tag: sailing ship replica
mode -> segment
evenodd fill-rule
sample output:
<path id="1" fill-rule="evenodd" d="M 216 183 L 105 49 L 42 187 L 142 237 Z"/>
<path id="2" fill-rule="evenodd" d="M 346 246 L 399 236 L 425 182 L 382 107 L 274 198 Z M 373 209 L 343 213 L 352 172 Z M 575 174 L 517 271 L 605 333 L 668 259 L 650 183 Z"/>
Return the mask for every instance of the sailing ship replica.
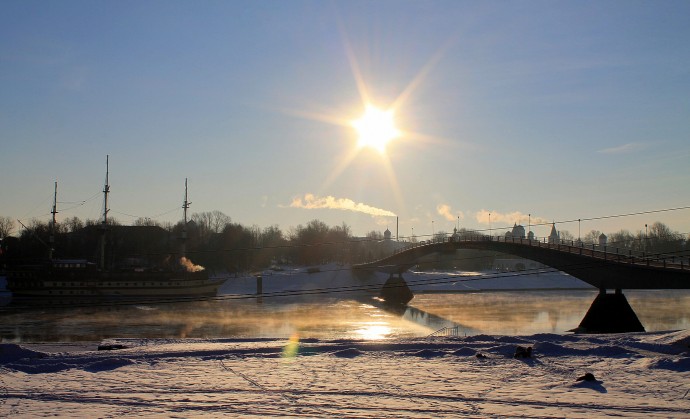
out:
<path id="1" fill-rule="evenodd" d="M 55 217 L 57 210 L 57 182 L 55 189 L 49 245 L 48 259 L 40 264 L 17 266 L 7 271 L 7 289 L 13 293 L 13 301 L 28 303 L 59 303 L 69 304 L 84 301 L 115 300 L 123 301 L 132 300 L 141 301 L 142 299 L 150 301 L 171 300 L 208 296 L 215 296 L 222 281 L 211 279 L 203 267 L 192 264 L 185 256 L 187 213 L 190 203 L 187 199 L 187 183 L 185 179 L 184 220 L 182 235 L 182 245 L 178 262 L 164 267 L 152 268 L 133 267 L 114 269 L 107 269 L 105 264 L 106 238 L 108 227 L 108 194 L 110 190 L 108 179 L 108 158 L 106 164 L 106 177 L 104 189 L 104 210 L 101 224 L 99 260 L 98 264 L 82 259 L 57 259 L 53 257 Z"/>

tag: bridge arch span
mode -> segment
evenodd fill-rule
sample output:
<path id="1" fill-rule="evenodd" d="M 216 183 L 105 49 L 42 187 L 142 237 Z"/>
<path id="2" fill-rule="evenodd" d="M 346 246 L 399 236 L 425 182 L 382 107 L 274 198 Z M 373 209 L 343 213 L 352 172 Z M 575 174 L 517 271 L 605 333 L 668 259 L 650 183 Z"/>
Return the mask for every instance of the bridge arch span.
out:
<path id="1" fill-rule="evenodd" d="M 690 289 L 690 266 L 663 258 L 643 254 L 623 253 L 605 246 L 585 246 L 580 243 L 546 243 L 533 240 L 483 236 L 464 240 L 447 240 L 422 243 L 402 249 L 390 256 L 368 263 L 353 265 L 353 269 L 371 269 L 391 273 L 401 274 L 414 266 L 421 257 L 435 253 L 449 253 L 459 249 L 473 249 L 494 251 L 509 254 L 536 261 L 569 274 L 599 289 Z"/>

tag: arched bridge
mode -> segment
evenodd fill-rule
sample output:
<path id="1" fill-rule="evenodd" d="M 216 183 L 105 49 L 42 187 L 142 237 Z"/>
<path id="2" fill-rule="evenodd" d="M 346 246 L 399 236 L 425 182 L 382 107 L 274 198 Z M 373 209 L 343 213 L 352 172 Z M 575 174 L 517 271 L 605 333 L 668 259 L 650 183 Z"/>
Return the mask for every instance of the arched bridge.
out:
<path id="1" fill-rule="evenodd" d="M 686 260 L 671 256 L 658 254 L 652 255 L 609 246 L 585 245 L 580 242 L 564 242 L 552 243 L 526 239 L 484 236 L 478 236 L 470 239 L 455 239 L 451 237 L 443 240 L 422 242 L 397 250 L 393 255 L 368 263 L 353 265 L 353 269 L 369 269 L 400 274 L 417 264 L 418 258 L 435 253 L 452 253 L 458 249 L 474 249 L 494 251 L 510 254 L 539 262 L 567 273 L 587 283 L 600 289 L 690 289 L 690 268 Z"/>

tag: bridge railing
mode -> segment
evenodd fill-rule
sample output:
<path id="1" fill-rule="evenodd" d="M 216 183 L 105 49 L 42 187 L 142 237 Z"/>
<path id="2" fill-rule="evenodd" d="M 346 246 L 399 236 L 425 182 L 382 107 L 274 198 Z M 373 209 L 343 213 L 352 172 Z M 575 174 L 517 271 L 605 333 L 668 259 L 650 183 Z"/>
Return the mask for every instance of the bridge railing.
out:
<path id="1" fill-rule="evenodd" d="M 464 241 L 473 241 L 484 240 L 518 244 L 553 249 L 559 251 L 619 262 L 620 263 L 639 264 L 658 267 L 682 269 L 690 269 L 690 258 L 686 255 L 680 255 L 661 253 L 654 253 L 607 245 L 593 244 L 595 243 L 587 244 L 579 240 L 552 240 L 545 238 L 537 239 L 503 236 L 479 236 L 463 239 L 458 239 Z"/>
<path id="2" fill-rule="evenodd" d="M 518 237 L 477 234 L 472 235 L 436 237 L 432 239 L 410 243 L 394 250 L 390 256 L 416 248 L 452 242 L 470 242 L 487 241 L 509 243 L 552 249 L 558 251 L 612 261 L 620 263 L 633 264 L 685 270 L 690 268 L 690 258 L 686 255 L 679 255 L 660 253 L 652 253 L 614 246 L 591 243 L 587 244 L 579 240 L 554 240 L 546 238 L 524 238 Z M 366 263 L 371 263 L 378 259 L 367 261 Z"/>
<path id="3" fill-rule="evenodd" d="M 427 338 L 433 337 L 446 336 L 451 336 L 453 337 L 462 336 L 461 331 L 462 333 L 460 326 L 455 326 L 451 327 L 444 327 L 431 333 L 431 334 L 427 335 Z"/>

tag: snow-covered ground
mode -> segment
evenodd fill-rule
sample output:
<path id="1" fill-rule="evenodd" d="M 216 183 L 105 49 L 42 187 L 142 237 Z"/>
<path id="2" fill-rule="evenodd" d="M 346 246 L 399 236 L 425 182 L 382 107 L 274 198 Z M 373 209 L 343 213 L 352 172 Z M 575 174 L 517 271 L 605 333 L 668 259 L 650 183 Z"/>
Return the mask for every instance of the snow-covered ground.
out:
<path id="1" fill-rule="evenodd" d="M 146 339 L 110 339 L 103 342 L 0 344 L 0 417 L 194 417 L 395 417 L 603 417 L 688 417 L 690 413 L 690 330 L 684 331 L 605 335 L 538 334 L 530 336 L 488 336 L 356 339 L 338 340 L 294 336 L 290 338 Z M 535 275 L 504 274 L 463 276 L 453 273 L 407 273 L 403 276 L 415 292 L 508 289 L 575 288 L 587 285 L 560 272 Z M 334 265 L 309 272 L 302 270 L 266 272 L 262 277 L 263 293 L 280 293 L 292 297 L 354 291 L 377 292 L 368 285 L 385 283 L 386 275 L 354 277 L 348 269 Z M 221 294 L 253 294 L 256 290 L 256 277 L 230 278 L 220 290 Z M 517 347 L 532 347 L 531 358 L 514 358 Z M 590 372 L 595 380 L 577 380 Z M 110 350 L 98 350 L 99 345 Z"/>
<path id="2" fill-rule="evenodd" d="M 487 290 L 588 289 L 593 289 L 590 285 L 565 273 L 549 268 L 517 272 L 504 272 L 494 271 L 476 272 L 444 271 L 424 272 L 409 271 L 402 275 L 411 290 L 415 293 L 442 292 L 470 292 Z M 388 274 L 378 272 L 352 271 L 348 265 L 330 264 L 316 267 L 285 267 L 280 270 L 266 270 L 261 273 L 261 291 L 268 296 L 281 295 L 296 297 L 306 297 L 326 294 L 346 296 L 357 295 L 377 295 L 389 277 Z M 259 287 L 256 275 L 246 275 L 235 277 L 229 277 L 219 290 L 219 294 L 224 295 L 230 294 L 247 295 L 255 294 Z"/>
<path id="3" fill-rule="evenodd" d="M 480 272 L 420 272 L 412 271 L 403 275 L 412 291 L 418 293 L 441 292 L 463 292 L 486 291 L 565 289 L 594 289 L 591 285 L 563 272 L 550 268 L 546 268 L 515 272 L 486 271 Z"/>
<path id="4" fill-rule="evenodd" d="M 357 340 L 270 339 L 158 340 L 113 340 L 102 343 L 123 349 L 96 351 L 96 344 L 0 344 L 0 417 L 192 417 L 285 417 L 294 416 L 317 417 L 552 417 L 585 418 L 609 416 L 628 417 L 688 417 L 690 410 L 690 331 L 677 332 L 612 335 L 563 335 L 545 334 L 519 337 L 489 336 L 429 338 L 375 341 Z M 514 359 L 517 346 L 532 347 L 532 358 Z M 588 372 L 594 375 L 595 381 L 576 380 Z"/>

